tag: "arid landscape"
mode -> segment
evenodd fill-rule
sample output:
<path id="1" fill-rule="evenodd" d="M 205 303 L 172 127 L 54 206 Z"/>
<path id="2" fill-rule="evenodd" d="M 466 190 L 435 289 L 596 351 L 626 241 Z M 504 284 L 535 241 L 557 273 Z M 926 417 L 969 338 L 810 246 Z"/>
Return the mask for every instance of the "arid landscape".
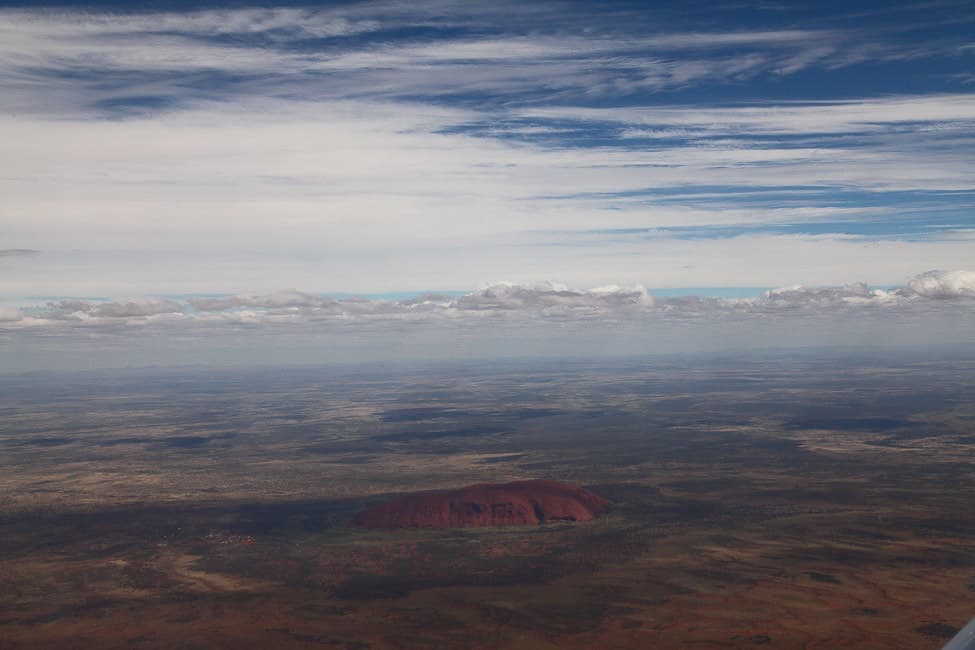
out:
<path id="1" fill-rule="evenodd" d="M 975 614 L 975 388 L 973 360 L 850 359 L 808 357 L 473 363 L 259 370 L 171 369 L 3 375 L 0 384 L 0 648 L 469 648 L 754 648 L 939 648 Z M 497 527 L 370 529 L 355 525 L 357 514 L 417 492 L 536 479 L 575 484 L 611 503 L 592 519 Z"/>
<path id="2" fill-rule="evenodd" d="M 637 0 L 0 0 L 0 650 L 708 650 L 975 650 L 975 2 L 968 0 L 841 2 Z"/>

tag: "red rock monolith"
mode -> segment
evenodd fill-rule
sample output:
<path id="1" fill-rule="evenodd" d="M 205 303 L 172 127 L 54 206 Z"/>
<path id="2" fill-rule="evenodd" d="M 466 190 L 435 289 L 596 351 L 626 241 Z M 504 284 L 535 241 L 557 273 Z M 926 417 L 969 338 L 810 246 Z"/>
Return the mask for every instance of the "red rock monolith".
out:
<path id="1" fill-rule="evenodd" d="M 388 529 L 403 528 L 444 528 L 490 526 L 535 525 L 549 522 L 588 521 L 608 505 L 608 501 L 579 487 L 548 480 L 526 480 L 500 484 L 479 484 L 455 490 L 423 492 L 396 498 L 363 511 L 353 520 L 356 525 L 368 528 Z"/>

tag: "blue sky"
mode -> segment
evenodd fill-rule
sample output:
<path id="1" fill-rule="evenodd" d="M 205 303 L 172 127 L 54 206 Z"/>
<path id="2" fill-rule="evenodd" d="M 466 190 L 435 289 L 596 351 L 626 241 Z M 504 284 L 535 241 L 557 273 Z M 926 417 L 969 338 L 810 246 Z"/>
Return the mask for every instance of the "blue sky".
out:
<path id="1" fill-rule="evenodd" d="M 0 253 L 0 307 L 16 315 L 36 306 L 29 296 L 97 296 L 123 304 L 192 294 L 270 296 L 285 291 L 385 297 L 432 292 L 467 292 L 492 286 L 645 287 L 710 287 L 709 295 L 741 296 L 740 287 L 873 285 L 903 288 L 927 270 L 962 271 L 975 267 L 975 12 L 970 2 L 496 2 L 390 1 L 325 3 L 0 3 Z M 952 292 L 966 294 L 968 276 L 952 275 Z"/>

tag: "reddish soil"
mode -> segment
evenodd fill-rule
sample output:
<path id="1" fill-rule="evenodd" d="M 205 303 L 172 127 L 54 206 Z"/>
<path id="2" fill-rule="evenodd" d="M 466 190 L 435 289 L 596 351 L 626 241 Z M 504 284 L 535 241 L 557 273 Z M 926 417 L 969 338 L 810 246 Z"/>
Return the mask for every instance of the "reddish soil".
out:
<path id="1" fill-rule="evenodd" d="M 442 528 L 488 526 L 535 525 L 549 522 L 588 521 L 608 505 L 608 501 L 579 487 L 547 480 L 527 480 L 501 484 L 479 484 L 456 490 L 423 492 L 395 499 L 363 511 L 354 520 L 354 524 L 368 528 Z"/>

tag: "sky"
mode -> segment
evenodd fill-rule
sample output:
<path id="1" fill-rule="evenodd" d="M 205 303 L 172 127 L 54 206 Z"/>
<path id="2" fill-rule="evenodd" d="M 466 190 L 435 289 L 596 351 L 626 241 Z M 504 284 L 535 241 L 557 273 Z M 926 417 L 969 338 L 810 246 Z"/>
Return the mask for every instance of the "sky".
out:
<path id="1" fill-rule="evenodd" d="M 329 3 L 0 2 L 0 347 L 9 368 L 138 364 L 203 360 L 341 359 L 403 355 L 508 354 L 716 349 L 728 345 L 891 342 L 972 344 L 975 253 L 975 9 L 970 2 L 453 2 L 421 0 Z"/>

